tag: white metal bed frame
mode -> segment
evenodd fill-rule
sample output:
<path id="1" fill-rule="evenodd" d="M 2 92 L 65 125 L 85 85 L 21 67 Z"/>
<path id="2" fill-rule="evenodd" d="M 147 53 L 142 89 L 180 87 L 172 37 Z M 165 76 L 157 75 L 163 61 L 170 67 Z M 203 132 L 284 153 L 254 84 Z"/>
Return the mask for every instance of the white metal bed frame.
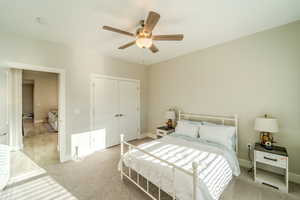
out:
<path id="1" fill-rule="evenodd" d="M 149 191 L 149 181 L 150 180 L 146 179 L 146 190 L 140 185 L 140 181 L 139 179 L 140 175 L 136 171 L 137 177 L 136 181 L 132 178 L 131 174 L 132 169 L 128 166 L 128 175 L 124 172 L 123 167 L 123 163 L 122 159 L 124 155 L 124 145 L 128 145 L 128 151 L 135 149 L 162 162 L 172 167 L 173 177 L 175 177 L 175 170 L 178 170 L 192 177 L 193 181 L 193 196 L 192 200 L 197 200 L 197 194 L 198 168 L 199 164 L 195 162 L 192 163 L 193 170 L 192 172 L 179 167 L 150 153 L 136 146 L 124 141 L 124 135 L 122 134 L 120 135 L 121 143 L 121 163 L 120 168 L 121 180 L 125 177 L 133 183 L 144 192 L 153 200 L 161 200 L 161 185 L 157 186 L 158 188 L 158 199 L 152 195 Z M 212 120 L 220 120 L 222 125 L 225 125 L 225 121 L 229 121 L 233 122 L 236 129 L 236 154 L 238 151 L 238 115 L 232 115 L 234 116 L 226 115 L 208 115 L 188 113 L 184 113 L 179 111 L 178 116 L 179 120 L 186 118 L 191 118 L 195 119 L 196 118 Z M 167 193 L 173 198 L 171 199 L 176 200 L 176 195 L 175 186 L 174 186 L 172 194 Z"/>

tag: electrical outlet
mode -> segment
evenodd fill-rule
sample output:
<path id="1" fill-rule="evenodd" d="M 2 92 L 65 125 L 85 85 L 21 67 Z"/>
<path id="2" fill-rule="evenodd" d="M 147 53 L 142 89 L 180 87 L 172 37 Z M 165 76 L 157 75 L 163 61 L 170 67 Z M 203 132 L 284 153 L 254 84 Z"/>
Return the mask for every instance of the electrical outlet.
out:
<path id="1" fill-rule="evenodd" d="M 252 147 L 252 146 L 249 142 L 247 145 L 248 149 L 251 149 Z"/>

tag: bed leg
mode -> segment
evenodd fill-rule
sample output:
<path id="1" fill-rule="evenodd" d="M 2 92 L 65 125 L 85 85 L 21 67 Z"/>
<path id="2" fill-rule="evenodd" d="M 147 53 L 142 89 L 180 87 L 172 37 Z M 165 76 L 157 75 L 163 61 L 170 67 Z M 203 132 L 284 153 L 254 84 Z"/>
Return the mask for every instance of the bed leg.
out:
<path id="1" fill-rule="evenodd" d="M 120 169 L 121 167 L 120 171 L 121 175 L 121 180 L 123 180 L 123 160 L 122 160 L 124 153 L 124 134 L 121 134 L 120 136 L 121 150 L 120 155 L 121 153 L 121 166 Z"/>
<path id="2" fill-rule="evenodd" d="M 193 169 L 193 200 L 197 200 L 197 192 L 198 176 L 198 164 L 195 162 L 192 163 Z"/>
<path id="3" fill-rule="evenodd" d="M 129 176 L 131 179 L 131 168 L 129 166 Z M 129 146 L 129 152 L 131 152 L 132 148 L 133 147 Z"/>

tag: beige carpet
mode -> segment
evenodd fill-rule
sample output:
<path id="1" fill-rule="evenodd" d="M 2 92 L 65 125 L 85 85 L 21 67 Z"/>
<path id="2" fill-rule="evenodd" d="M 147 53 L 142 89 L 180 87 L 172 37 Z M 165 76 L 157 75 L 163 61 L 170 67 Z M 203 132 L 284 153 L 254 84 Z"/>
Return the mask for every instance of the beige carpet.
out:
<path id="1" fill-rule="evenodd" d="M 58 141 L 58 135 L 57 133 L 49 132 L 44 123 L 39 123 L 35 124 L 30 120 L 25 120 L 24 123 L 24 129 L 23 146 L 24 144 L 23 152 L 32 160 L 37 164 L 40 166 L 45 166 L 59 163 L 59 153 L 57 149 Z"/>
<path id="2" fill-rule="evenodd" d="M 117 146 L 104 151 L 95 153 L 77 162 L 73 161 L 61 164 L 48 165 L 44 168 L 46 173 L 37 176 L 20 182 L 16 182 L 5 190 L 5 196 L 0 197 L 0 199 L 10 200 L 21 199 L 67 199 L 90 200 L 151 200 L 140 189 L 126 180 L 121 181 L 119 172 L 117 170 L 117 166 L 120 156 L 120 148 Z M 296 200 L 300 200 L 300 185 L 290 183 L 290 194 L 284 194 L 268 187 L 254 183 L 251 176 L 248 174 L 246 169 L 242 169 L 242 174 L 237 178 L 232 181 L 222 196 L 222 200 Z M 134 143 L 142 143 L 147 140 L 141 140 Z"/>

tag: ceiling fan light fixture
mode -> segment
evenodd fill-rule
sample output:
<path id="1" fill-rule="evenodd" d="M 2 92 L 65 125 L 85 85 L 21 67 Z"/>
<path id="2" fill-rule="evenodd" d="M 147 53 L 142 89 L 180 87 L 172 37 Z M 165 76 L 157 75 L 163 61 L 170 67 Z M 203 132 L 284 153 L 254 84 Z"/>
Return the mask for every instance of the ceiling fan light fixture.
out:
<path id="1" fill-rule="evenodd" d="M 145 37 L 141 36 L 137 38 L 136 43 L 138 47 L 143 48 L 150 48 L 152 45 L 152 39 L 149 37 Z"/>

